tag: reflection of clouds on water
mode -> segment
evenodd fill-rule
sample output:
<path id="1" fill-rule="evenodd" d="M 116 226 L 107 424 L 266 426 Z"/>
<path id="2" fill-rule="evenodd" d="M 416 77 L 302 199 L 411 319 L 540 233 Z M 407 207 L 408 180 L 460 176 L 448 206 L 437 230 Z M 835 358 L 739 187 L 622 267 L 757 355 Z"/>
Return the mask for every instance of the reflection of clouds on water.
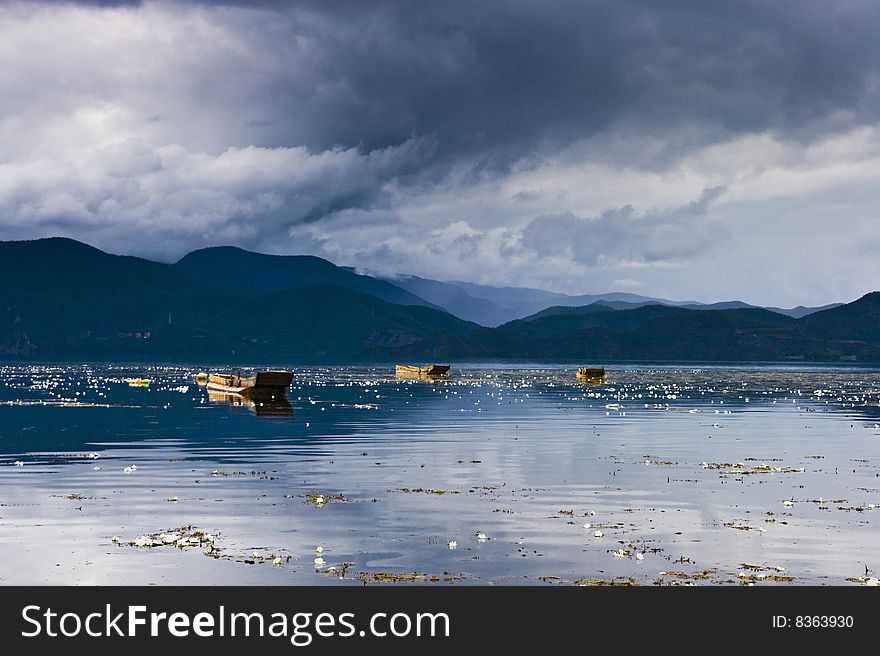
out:
<path id="1" fill-rule="evenodd" d="M 209 394 L 191 382 L 196 368 L 54 367 L 7 365 L 0 379 L 0 558 L 17 566 L 0 573 L 2 583 L 181 583 L 322 584 L 337 580 L 382 582 L 408 572 L 460 576 L 479 583 L 569 582 L 630 577 L 639 583 L 662 581 L 741 584 L 740 571 L 759 584 L 783 584 L 776 566 L 796 583 L 843 584 L 864 574 L 863 555 L 880 547 L 876 526 L 880 468 L 875 445 L 879 422 L 880 371 L 870 369 L 611 366 L 604 386 L 583 385 L 575 377 L 576 366 L 454 367 L 446 381 L 397 380 L 393 366 L 297 369 L 285 405 Z M 112 535 L 127 540 L 172 533 L 183 525 L 223 536 L 223 559 L 173 549 L 106 549 Z M 314 544 L 324 544 L 326 566 L 315 572 Z M 149 374 L 150 388 L 130 388 L 125 379 Z M 243 570 L 234 565 L 255 551 L 265 556 Z M 270 566 L 277 554 L 291 554 L 282 569 Z M 317 496 L 346 503 L 303 503 Z"/>

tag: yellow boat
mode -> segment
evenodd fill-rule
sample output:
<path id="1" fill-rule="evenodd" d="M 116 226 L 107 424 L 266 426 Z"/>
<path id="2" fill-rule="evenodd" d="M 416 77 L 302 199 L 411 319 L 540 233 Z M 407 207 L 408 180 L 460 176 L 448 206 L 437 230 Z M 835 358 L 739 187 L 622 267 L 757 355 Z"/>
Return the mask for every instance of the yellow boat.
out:
<path id="1" fill-rule="evenodd" d="M 294 373 L 286 371 L 260 371 L 251 376 L 242 376 L 240 372 L 225 374 L 208 374 L 207 383 L 207 389 L 215 392 L 250 395 L 275 395 L 286 394 Z"/>
<path id="2" fill-rule="evenodd" d="M 408 365 L 402 365 L 398 364 L 396 367 L 396 375 L 401 378 L 424 377 L 429 377 L 434 378 L 446 375 L 450 369 L 450 365 L 446 365 L 430 364 L 423 367 Z"/>
<path id="3" fill-rule="evenodd" d="M 583 367 L 578 369 L 576 374 L 577 378 L 583 382 L 594 383 L 603 383 L 607 378 L 607 373 L 604 367 L 592 368 Z"/>
<path id="4" fill-rule="evenodd" d="M 126 379 L 127 384 L 131 387 L 148 387 L 151 381 L 149 379 L 137 378 L 130 379 Z"/>

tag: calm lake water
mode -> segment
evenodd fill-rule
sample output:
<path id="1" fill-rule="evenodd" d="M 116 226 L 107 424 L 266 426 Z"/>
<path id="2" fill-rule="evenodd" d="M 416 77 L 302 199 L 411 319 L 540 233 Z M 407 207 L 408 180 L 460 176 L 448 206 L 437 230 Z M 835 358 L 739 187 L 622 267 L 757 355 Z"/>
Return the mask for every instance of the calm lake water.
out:
<path id="1" fill-rule="evenodd" d="M 880 369 L 688 367 L 615 367 L 604 385 L 581 385 L 570 367 L 454 367 L 447 381 L 396 380 L 391 366 L 297 369 L 286 402 L 253 407 L 210 397 L 193 380 L 198 367 L 66 366 L 0 365 L 0 584 L 303 584 L 336 585 L 416 581 L 430 585 L 620 583 L 656 584 L 859 585 L 880 572 L 880 407 Z M 150 377 L 149 387 L 129 387 L 127 377 Z"/>

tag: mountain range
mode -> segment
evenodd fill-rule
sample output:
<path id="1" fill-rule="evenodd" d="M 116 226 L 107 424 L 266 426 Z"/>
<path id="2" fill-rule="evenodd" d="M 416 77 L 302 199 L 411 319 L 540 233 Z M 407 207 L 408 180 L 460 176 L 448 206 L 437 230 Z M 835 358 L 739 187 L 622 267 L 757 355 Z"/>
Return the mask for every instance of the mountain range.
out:
<path id="1" fill-rule="evenodd" d="M 815 308 L 759 308 L 739 301 L 711 304 L 672 301 L 624 293 L 572 296 L 537 289 L 478 285 L 458 281 L 444 282 L 406 275 L 382 278 L 362 274 L 314 256 L 268 256 L 231 247 L 214 247 L 191 252 L 173 265 L 110 254 L 71 239 L 52 238 L 30 241 L 0 242 L 0 263 L 11 276 L 0 292 L 0 357 L 31 360 L 94 359 L 207 360 L 231 362 L 383 360 L 387 359 L 442 360 L 469 358 L 570 360 L 588 362 L 620 360 L 735 361 L 880 361 L 880 293 L 874 292 L 851 303 Z"/>
<path id="2" fill-rule="evenodd" d="M 600 303 L 616 309 L 634 309 L 645 305 L 656 304 L 702 310 L 741 309 L 759 307 L 739 301 L 732 301 L 707 304 L 691 301 L 672 301 L 667 299 L 648 297 L 631 293 L 617 292 L 593 295 L 569 295 L 537 289 L 514 287 L 495 287 L 458 281 L 443 282 L 409 275 L 382 278 L 460 317 L 488 327 L 493 327 L 540 312 L 551 307 L 577 307 Z M 765 308 L 794 318 L 800 318 L 814 312 L 837 307 L 840 303 L 819 307 Z"/>

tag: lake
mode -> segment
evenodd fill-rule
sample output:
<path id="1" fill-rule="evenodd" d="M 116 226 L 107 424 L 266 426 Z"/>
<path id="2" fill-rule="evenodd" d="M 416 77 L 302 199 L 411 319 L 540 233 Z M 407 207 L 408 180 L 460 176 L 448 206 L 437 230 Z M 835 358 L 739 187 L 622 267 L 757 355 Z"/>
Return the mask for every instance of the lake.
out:
<path id="1" fill-rule="evenodd" d="M 677 585 L 862 585 L 880 573 L 880 407 L 880 368 L 615 366 L 602 386 L 579 383 L 572 368 L 555 365 L 455 365 L 445 381 L 396 380 L 392 365 L 297 368 L 286 400 L 252 405 L 225 397 L 213 398 L 194 382 L 198 366 L 70 365 L 0 365 L 0 584 L 362 585 L 412 582 L 430 585 L 556 585 L 618 583 Z M 140 375 L 151 380 L 148 387 L 131 387 L 126 380 Z"/>

